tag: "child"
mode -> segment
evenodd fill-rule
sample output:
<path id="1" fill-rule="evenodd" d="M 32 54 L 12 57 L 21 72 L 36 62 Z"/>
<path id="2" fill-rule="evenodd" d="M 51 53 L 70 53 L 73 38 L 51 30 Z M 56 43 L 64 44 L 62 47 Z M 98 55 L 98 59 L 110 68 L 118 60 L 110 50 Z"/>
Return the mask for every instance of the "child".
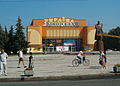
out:
<path id="1" fill-rule="evenodd" d="M 100 54 L 99 63 L 103 68 L 106 68 L 106 64 L 107 60 L 106 57 L 105 52 L 104 52 L 100 50 Z"/>
<path id="2" fill-rule="evenodd" d="M 104 55 L 103 51 L 100 50 L 99 53 L 100 51 L 99 56 L 99 63 L 103 68 L 104 59 Z"/>
<path id="3" fill-rule="evenodd" d="M 106 51 L 104 51 L 104 52 L 103 64 L 104 62 L 103 66 L 104 64 L 103 68 L 106 68 L 107 59 L 106 55 Z"/>
<path id="4" fill-rule="evenodd" d="M 33 68 L 33 59 L 32 52 L 30 52 L 29 55 L 30 55 L 29 58 L 29 66 L 27 67 L 32 68 Z"/>

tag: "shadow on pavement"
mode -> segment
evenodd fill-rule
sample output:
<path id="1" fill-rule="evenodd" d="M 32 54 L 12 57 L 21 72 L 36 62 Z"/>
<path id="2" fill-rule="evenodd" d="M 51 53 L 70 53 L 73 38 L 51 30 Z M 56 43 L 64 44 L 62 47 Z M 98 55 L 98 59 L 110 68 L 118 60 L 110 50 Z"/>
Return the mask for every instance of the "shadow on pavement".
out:
<path id="1" fill-rule="evenodd" d="M 67 66 L 70 67 L 75 67 L 73 66 Z"/>
<path id="2" fill-rule="evenodd" d="M 23 71 L 16 71 L 19 72 L 25 72 Z"/>
<path id="3" fill-rule="evenodd" d="M 18 68 L 16 67 L 7 67 L 10 68 Z"/>
<path id="4" fill-rule="evenodd" d="M 101 66 L 91 66 L 87 69 L 101 69 Z"/>

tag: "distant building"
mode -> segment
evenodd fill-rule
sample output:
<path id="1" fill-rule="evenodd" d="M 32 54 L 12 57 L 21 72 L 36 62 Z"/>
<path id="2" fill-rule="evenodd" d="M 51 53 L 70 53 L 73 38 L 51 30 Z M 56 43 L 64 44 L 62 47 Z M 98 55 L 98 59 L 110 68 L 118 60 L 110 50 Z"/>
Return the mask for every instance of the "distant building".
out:
<path id="1" fill-rule="evenodd" d="M 73 51 L 88 50 L 93 49 L 95 41 L 95 27 L 93 26 L 87 26 L 86 24 L 86 20 L 82 20 L 76 19 L 67 18 L 63 17 L 64 18 L 56 18 L 38 19 L 33 19 L 31 25 L 27 27 L 27 38 L 29 43 L 30 41 L 30 50 L 33 52 L 44 52 L 42 51 L 50 52 L 54 52 L 58 51 L 62 52 L 67 51 Z"/>

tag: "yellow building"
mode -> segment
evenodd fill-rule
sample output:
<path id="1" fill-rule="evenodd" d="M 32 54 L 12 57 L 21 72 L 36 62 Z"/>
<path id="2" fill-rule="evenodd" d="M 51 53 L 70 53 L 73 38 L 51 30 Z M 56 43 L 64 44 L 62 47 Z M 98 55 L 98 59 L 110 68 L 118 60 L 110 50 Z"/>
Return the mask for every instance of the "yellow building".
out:
<path id="1" fill-rule="evenodd" d="M 54 52 L 58 51 L 62 52 L 67 51 L 79 51 L 83 49 L 86 50 L 93 49 L 95 41 L 95 27 L 93 26 L 87 26 L 86 24 L 86 20 L 81 20 L 68 18 L 62 17 L 64 18 L 56 18 L 38 19 L 33 19 L 31 25 L 27 27 L 27 38 L 29 43 L 30 41 L 30 48 L 32 52 L 44 52 L 42 51 L 50 52 Z"/>

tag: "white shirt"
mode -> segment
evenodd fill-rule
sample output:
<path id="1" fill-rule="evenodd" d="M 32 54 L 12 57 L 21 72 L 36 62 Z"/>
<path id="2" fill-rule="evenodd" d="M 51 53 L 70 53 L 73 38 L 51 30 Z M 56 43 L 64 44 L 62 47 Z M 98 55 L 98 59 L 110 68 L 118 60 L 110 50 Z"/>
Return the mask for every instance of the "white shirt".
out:
<path id="1" fill-rule="evenodd" d="M 2 62 L 6 62 L 8 57 L 7 53 L 3 52 L 5 53 L 1 53 L 0 56 L 0 61 Z"/>
<path id="2" fill-rule="evenodd" d="M 103 60 L 102 59 L 105 54 L 102 52 L 101 51 L 99 60 Z"/>
<path id="3" fill-rule="evenodd" d="M 23 58 L 23 52 L 21 51 L 19 51 L 19 58 Z"/>
<path id="4" fill-rule="evenodd" d="M 83 54 L 82 56 L 83 52 L 81 50 L 78 55 L 79 57 L 83 57 Z"/>

